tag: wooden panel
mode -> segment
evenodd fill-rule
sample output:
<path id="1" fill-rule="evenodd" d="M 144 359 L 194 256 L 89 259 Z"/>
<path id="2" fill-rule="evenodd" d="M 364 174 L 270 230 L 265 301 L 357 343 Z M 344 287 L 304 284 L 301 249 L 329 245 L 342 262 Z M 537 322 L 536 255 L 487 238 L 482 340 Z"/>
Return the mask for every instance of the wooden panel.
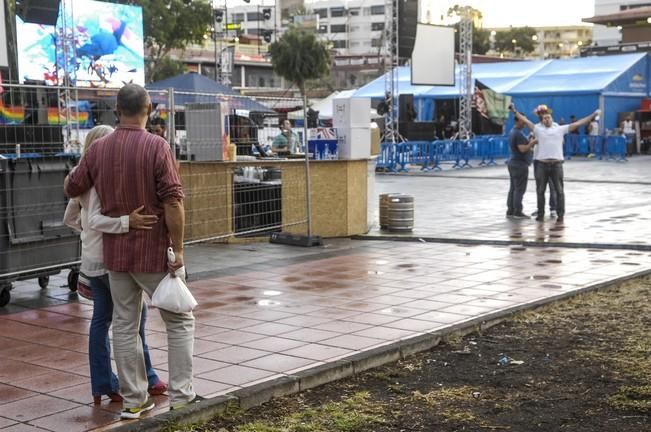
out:
<path id="1" fill-rule="evenodd" d="M 233 230 L 232 211 L 232 171 L 239 166 L 273 166 L 282 168 L 282 221 L 285 231 L 302 234 L 307 232 L 306 217 L 305 180 L 304 161 L 280 161 L 239 163 L 209 162 L 190 162 L 181 164 L 180 169 L 185 194 L 186 224 L 186 241 L 232 234 Z M 353 160 L 351 161 L 316 161 L 310 163 L 311 176 L 312 218 L 313 234 L 325 237 L 338 237 L 365 233 L 367 229 L 368 160 Z"/>

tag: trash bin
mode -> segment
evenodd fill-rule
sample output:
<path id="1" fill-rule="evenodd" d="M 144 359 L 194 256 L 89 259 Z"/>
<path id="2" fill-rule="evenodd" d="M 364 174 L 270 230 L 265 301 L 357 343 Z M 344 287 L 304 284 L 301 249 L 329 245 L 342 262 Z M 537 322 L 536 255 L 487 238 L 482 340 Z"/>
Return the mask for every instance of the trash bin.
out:
<path id="1" fill-rule="evenodd" d="M 63 182 L 65 177 L 76 162 L 76 156 L 53 156 L 43 157 L 33 155 L 28 158 L 0 159 L 0 306 L 5 306 L 10 300 L 9 292 L 14 281 L 36 278 L 43 289 L 47 286 L 49 276 L 55 274 L 66 268 L 72 269 L 68 278 L 70 289 L 75 290 L 81 248 L 78 234 L 63 224 L 63 217 L 67 203 L 63 190 Z"/>
<path id="2" fill-rule="evenodd" d="M 396 193 L 391 194 L 381 194 L 379 202 L 380 224 L 380 229 L 396 232 L 409 232 L 413 230 L 414 220 L 414 200 L 413 196 Z"/>

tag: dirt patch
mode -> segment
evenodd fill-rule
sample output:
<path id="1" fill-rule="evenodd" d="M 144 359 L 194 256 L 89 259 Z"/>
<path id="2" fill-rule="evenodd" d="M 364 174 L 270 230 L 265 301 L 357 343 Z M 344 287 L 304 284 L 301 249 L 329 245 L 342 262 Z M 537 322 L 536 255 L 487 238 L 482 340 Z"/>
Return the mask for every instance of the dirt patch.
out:
<path id="1" fill-rule="evenodd" d="M 426 353 L 294 396 L 276 399 L 246 412 L 230 412 L 204 425 L 195 425 L 185 430 L 226 432 L 391 431 L 485 431 L 498 430 L 521 431 L 596 431 L 639 432 L 651 429 L 651 279 L 644 278 L 518 315 L 509 321 L 482 332 L 446 342 Z"/>

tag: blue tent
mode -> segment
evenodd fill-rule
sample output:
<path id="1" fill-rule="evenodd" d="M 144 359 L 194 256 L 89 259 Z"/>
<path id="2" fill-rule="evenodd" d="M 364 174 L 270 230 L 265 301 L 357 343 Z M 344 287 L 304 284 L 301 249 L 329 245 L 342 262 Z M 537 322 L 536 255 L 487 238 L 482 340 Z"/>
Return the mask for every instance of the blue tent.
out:
<path id="1" fill-rule="evenodd" d="M 150 90 L 152 101 L 159 103 L 167 104 L 167 95 L 166 91 L 172 87 L 174 90 L 174 100 L 176 106 L 184 106 L 190 103 L 210 103 L 219 100 L 228 102 L 231 109 L 244 110 L 254 112 L 271 113 L 275 112 L 249 97 L 243 96 L 229 87 L 219 83 L 203 75 L 194 72 L 190 72 L 165 79 L 145 85 L 146 89 Z M 156 94 L 156 90 L 161 90 L 161 94 Z"/>
<path id="2" fill-rule="evenodd" d="M 648 69 L 649 65 L 647 53 L 633 53 L 614 56 L 600 56 L 558 60 L 553 61 L 506 92 L 513 97 L 519 110 L 528 114 L 539 104 L 544 103 L 554 110 L 554 117 L 557 121 L 562 117 L 567 121 L 570 115 L 574 115 L 578 118 L 588 115 L 597 108 L 601 108 L 604 113 L 602 123 L 607 130 L 618 127 L 618 113 L 639 110 L 641 99 L 647 97 L 649 93 L 648 82 L 649 78 Z"/>
<path id="3" fill-rule="evenodd" d="M 546 104 L 554 109 L 554 118 L 559 121 L 561 117 L 568 121 L 570 114 L 580 118 L 600 107 L 604 113 L 603 125 L 608 129 L 617 127 L 617 113 L 639 109 L 641 99 L 649 94 L 649 64 L 646 52 L 611 56 L 591 57 L 557 60 L 487 63 L 473 65 L 473 77 L 498 92 L 511 95 L 519 110 L 530 115 L 537 104 Z M 459 87 L 425 86 L 411 86 L 410 81 L 410 69 L 402 66 L 399 70 L 399 90 L 401 94 L 413 94 L 419 116 L 418 120 L 425 121 L 432 120 L 436 100 L 458 98 Z M 383 98 L 385 80 L 383 76 L 359 89 L 352 97 Z"/>

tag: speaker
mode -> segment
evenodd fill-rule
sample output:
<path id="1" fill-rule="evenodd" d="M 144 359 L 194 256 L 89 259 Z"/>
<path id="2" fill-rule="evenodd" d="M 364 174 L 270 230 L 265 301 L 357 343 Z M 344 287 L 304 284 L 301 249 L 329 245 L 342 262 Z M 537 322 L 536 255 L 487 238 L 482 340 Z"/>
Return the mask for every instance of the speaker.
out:
<path id="1" fill-rule="evenodd" d="M 398 56 L 400 60 L 407 60 L 411 58 L 412 52 L 415 44 L 418 16 L 418 0 L 395 0 L 398 4 Z"/>
<path id="2" fill-rule="evenodd" d="M 434 140 L 436 130 L 436 126 L 435 122 L 399 122 L 399 132 L 402 137 L 408 140 L 415 141 L 430 141 Z"/>
<path id="3" fill-rule="evenodd" d="M 25 22 L 47 25 L 56 25 L 58 15 L 60 0 L 16 0 L 16 14 Z"/>
<path id="4" fill-rule="evenodd" d="M 416 120 L 417 114 L 415 109 L 414 104 L 413 94 L 400 94 L 399 97 L 399 122 L 412 122 Z"/>

